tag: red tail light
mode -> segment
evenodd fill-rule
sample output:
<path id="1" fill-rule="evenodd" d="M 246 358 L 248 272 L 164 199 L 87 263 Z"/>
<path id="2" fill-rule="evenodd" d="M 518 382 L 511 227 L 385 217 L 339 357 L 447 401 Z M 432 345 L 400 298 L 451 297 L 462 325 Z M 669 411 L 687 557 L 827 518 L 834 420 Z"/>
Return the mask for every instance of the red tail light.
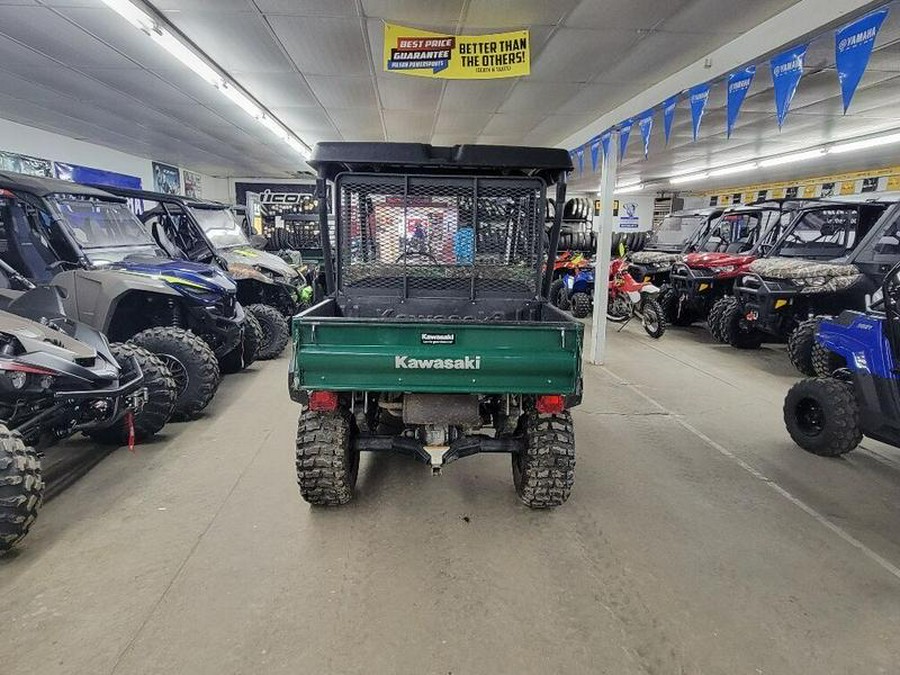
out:
<path id="1" fill-rule="evenodd" d="M 336 392 L 326 391 L 315 391 L 310 393 L 309 398 L 309 409 L 313 411 L 322 412 L 331 412 L 337 410 L 338 406 L 338 396 Z"/>
<path id="2" fill-rule="evenodd" d="M 542 395 L 537 398 L 536 403 L 536 409 L 538 413 L 545 414 L 557 414 L 562 413 L 565 409 L 565 397 L 561 395 Z"/>

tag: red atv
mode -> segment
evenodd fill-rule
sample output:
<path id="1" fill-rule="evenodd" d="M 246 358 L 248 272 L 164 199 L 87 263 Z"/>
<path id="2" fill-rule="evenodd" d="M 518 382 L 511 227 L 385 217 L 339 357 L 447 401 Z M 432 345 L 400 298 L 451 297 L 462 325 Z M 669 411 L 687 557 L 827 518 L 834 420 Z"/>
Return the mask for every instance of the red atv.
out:
<path id="1" fill-rule="evenodd" d="M 671 287 L 665 291 L 660 301 L 667 321 L 678 326 L 688 326 L 695 322 L 706 320 L 715 337 L 718 324 L 717 316 L 722 305 L 718 301 L 732 293 L 735 279 L 747 272 L 751 263 L 766 252 L 777 240 L 801 202 L 795 201 L 777 200 L 730 208 L 726 210 L 717 224 L 713 226 L 698 246 L 697 252 L 688 254 L 683 261 L 674 265 L 671 274 Z"/>

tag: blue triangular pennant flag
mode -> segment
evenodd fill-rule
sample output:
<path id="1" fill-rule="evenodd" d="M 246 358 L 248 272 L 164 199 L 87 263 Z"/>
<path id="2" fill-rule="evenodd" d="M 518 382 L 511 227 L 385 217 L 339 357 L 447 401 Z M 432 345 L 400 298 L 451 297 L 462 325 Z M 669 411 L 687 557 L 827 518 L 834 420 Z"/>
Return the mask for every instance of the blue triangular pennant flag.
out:
<path id="1" fill-rule="evenodd" d="M 747 68 L 730 74 L 728 78 L 727 101 L 727 137 L 730 138 L 740 112 L 741 107 L 754 78 L 756 70 L 756 66 L 750 66 Z"/>
<path id="2" fill-rule="evenodd" d="M 628 141 L 633 125 L 633 119 L 628 119 L 620 124 L 619 129 L 620 134 L 619 141 L 619 160 L 623 159 L 627 150 Z"/>
<path id="3" fill-rule="evenodd" d="M 871 13 L 837 31 L 835 36 L 836 66 L 841 87 L 844 113 L 846 114 L 859 83 L 866 69 L 879 31 L 888 13 L 888 9 L 884 8 Z"/>
<path id="4" fill-rule="evenodd" d="M 596 173 L 599 163 L 599 155 L 601 147 L 601 140 L 598 135 L 589 142 L 591 161 L 592 171 Z"/>
<path id="5" fill-rule="evenodd" d="M 642 137 L 643 143 L 643 148 L 645 159 L 648 157 L 650 140 L 653 123 L 654 109 L 649 109 L 640 115 L 638 122 Z"/>
<path id="6" fill-rule="evenodd" d="M 600 135 L 600 140 L 604 158 L 605 160 L 609 154 L 612 132 L 611 130 L 607 130 Z"/>
<path id="7" fill-rule="evenodd" d="M 702 84 L 691 88 L 689 92 L 692 117 L 693 140 L 696 141 L 698 137 L 703 115 L 708 101 L 710 88 L 710 84 Z"/>
<path id="8" fill-rule="evenodd" d="M 790 108 L 791 103 L 803 74 L 804 63 L 808 45 L 803 45 L 794 48 L 772 58 L 770 62 L 775 92 L 776 110 L 779 129 L 782 127 Z"/>
<path id="9" fill-rule="evenodd" d="M 664 118 L 664 124 L 665 140 L 666 146 L 668 145 L 677 106 L 679 100 L 679 96 L 675 95 L 663 102 Z"/>
<path id="10" fill-rule="evenodd" d="M 580 146 L 576 151 L 579 174 L 583 176 L 584 170 L 584 146 Z"/>

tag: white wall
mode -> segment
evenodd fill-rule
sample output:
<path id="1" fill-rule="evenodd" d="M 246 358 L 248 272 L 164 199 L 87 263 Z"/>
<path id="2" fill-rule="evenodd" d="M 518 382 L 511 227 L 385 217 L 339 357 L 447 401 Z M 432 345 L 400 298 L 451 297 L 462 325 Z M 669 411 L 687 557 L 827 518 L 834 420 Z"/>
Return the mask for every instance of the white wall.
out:
<path id="1" fill-rule="evenodd" d="M 0 150 L 56 161 L 74 164 L 140 177 L 144 188 L 153 190 L 152 160 L 121 152 L 107 147 L 94 144 L 6 120 L 0 118 Z M 233 199 L 228 180 L 201 174 L 201 183 L 204 198 L 229 202 Z"/>

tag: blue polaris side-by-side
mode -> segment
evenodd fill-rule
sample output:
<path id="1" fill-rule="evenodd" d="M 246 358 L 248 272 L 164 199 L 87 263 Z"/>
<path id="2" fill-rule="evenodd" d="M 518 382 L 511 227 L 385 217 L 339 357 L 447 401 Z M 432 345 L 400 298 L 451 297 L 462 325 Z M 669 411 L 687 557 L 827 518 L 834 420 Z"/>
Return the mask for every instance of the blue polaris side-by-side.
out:
<path id="1" fill-rule="evenodd" d="M 837 318 L 820 320 L 816 333 L 818 370 L 830 371 L 832 376 L 803 379 L 790 389 L 784 402 L 784 416 L 787 429 L 796 443 L 809 452 L 825 456 L 840 456 L 856 448 L 865 436 L 895 446 L 900 446 L 900 374 L 897 368 L 900 355 L 900 263 L 888 273 L 880 290 L 866 312 L 845 310 Z"/>

